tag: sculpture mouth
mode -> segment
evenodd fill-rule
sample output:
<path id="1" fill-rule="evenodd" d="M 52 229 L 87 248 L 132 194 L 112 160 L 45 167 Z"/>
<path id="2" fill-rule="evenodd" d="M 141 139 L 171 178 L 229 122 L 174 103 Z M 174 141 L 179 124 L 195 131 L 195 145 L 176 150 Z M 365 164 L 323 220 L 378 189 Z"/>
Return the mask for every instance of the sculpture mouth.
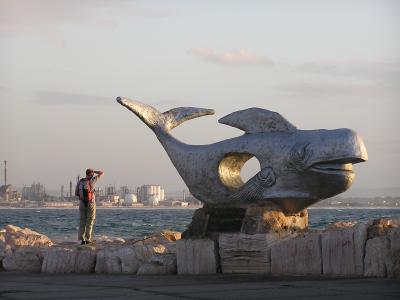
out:
<path id="1" fill-rule="evenodd" d="M 340 159 L 332 160 L 328 161 L 324 161 L 313 164 L 309 169 L 316 172 L 331 174 L 338 175 L 346 175 L 353 174 L 353 164 L 361 162 L 365 161 L 364 160 L 360 158 L 344 158 Z"/>

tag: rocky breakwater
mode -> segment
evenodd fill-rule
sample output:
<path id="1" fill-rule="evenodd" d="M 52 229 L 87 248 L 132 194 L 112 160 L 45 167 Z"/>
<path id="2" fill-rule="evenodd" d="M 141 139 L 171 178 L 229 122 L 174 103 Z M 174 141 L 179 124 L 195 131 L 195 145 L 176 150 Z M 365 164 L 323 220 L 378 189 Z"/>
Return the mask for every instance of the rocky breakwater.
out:
<path id="1" fill-rule="evenodd" d="M 178 274 L 208 274 L 221 272 L 226 274 L 233 273 L 251 273 L 277 275 L 336 277 L 377 277 L 400 278 L 400 220 L 378 219 L 367 223 L 347 222 L 338 222 L 330 225 L 324 230 L 309 230 L 305 227 L 301 230 L 272 230 L 266 233 L 247 234 L 242 232 L 238 233 L 216 233 L 198 238 L 192 237 L 186 237 L 177 242 L 177 254 Z"/>
<path id="2" fill-rule="evenodd" d="M 124 240 L 120 238 L 111 239 L 103 236 L 97 239 L 96 244 L 86 245 L 78 245 L 72 242 L 68 243 L 54 244 L 48 237 L 27 228 L 23 229 L 12 225 L 7 225 L 0 233 L 0 258 L 2 269 L 6 271 L 57 273 L 92 273 L 153 275 L 158 274 L 176 274 L 176 242 L 181 236 L 180 232 L 164 231 L 141 240 Z"/>
<path id="3" fill-rule="evenodd" d="M 340 222 L 329 225 L 325 230 L 309 230 L 305 227 L 301 230 L 284 230 L 276 228 L 267 233 L 219 233 L 213 232 L 211 236 L 191 237 L 181 238 L 180 232 L 164 231 L 141 240 L 125 240 L 117 238 L 98 237 L 95 245 L 77 245 L 73 243 L 54 244 L 48 237 L 28 229 L 9 225 L 0 231 L 0 259 L 3 270 L 8 271 L 59 273 L 135 274 L 142 275 L 171 274 L 214 274 L 251 273 L 275 275 L 337 277 L 367 277 L 400 278 L 400 220 L 379 219 L 366 223 Z"/>

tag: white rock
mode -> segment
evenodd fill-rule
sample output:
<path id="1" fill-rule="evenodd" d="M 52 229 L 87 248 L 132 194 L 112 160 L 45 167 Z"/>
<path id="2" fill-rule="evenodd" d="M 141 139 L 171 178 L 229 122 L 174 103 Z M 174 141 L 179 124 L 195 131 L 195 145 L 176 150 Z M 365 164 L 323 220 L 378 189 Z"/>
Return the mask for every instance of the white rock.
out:
<path id="1" fill-rule="evenodd" d="M 107 247 L 98 251 L 96 259 L 96 267 L 95 269 L 96 273 L 106 273 L 111 274 L 126 273 L 124 274 L 132 273 L 132 274 L 136 273 L 139 267 L 139 262 L 136 258 L 135 252 L 135 248 L 132 246 L 121 246 L 117 247 Z"/>
<path id="2" fill-rule="evenodd" d="M 353 276 L 362 275 L 364 271 L 363 264 L 363 260 L 367 235 L 368 224 L 353 224 L 349 223 L 350 227 L 342 226 L 344 227 L 333 228 L 326 230 L 322 235 L 322 251 L 323 273 L 325 275 L 334 275 Z"/>
<path id="3" fill-rule="evenodd" d="M 155 245 L 145 245 L 142 243 L 138 243 L 133 245 L 126 245 L 105 247 L 97 252 L 95 273 L 100 273 L 119 274 L 117 273 L 131 274 L 135 274 L 142 264 L 149 262 L 154 254 L 159 254 L 168 253 L 168 249 L 164 246 L 159 244 Z"/>
<path id="4" fill-rule="evenodd" d="M 312 233 L 309 233 L 297 236 L 297 237 L 280 242 L 272 246 L 271 251 L 271 273 L 275 275 L 281 274 L 290 275 L 321 275 L 322 271 L 321 267 L 322 263 L 321 248 L 321 242 L 320 233 L 316 232 Z"/>
<path id="5" fill-rule="evenodd" d="M 5 236 L 6 230 L 4 229 L 0 229 L 0 245 L 3 243 L 5 243 Z"/>
<path id="6" fill-rule="evenodd" d="M 367 240 L 366 245 L 364 263 L 364 276 L 379 277 L 386 277 L 387 273 L 387 266 L 389 257 L 389 241 L 386 236 L 380 236 Z"/>
<path id="7" fill-rule="evenodd" d="M 398 227 L 390 229 L 388 236 L 389 236 L 391 249 L 394 250 L 400 250 L 400 227 Z"/>
<path id="8" fill-rule="evenodd" d="M 68 248 L 64 247 L 55 247 L 49 248 L 46 252 L 44 256 L 44 260 L 42 266 L 41 271 L 45 273 L 89 273 L 94 272 L 95 268 L 96 257 L 96 253 L 94 248 L 87 246 L 79 246 L 77 247 L 72 247 Z"/>
<path id="9" fill-rule="evenodd" d="M 157 275 L 176 274 L 177 268 L 176 255 L 174 254 L 157 254 L 152 257 L 150 263 L 145 263 L 141 265 L 137 273 L 139 275 Z"/>
<path id="10" fill-rule="evenodd" d="M 213 240 L 207 239 L 181 239 L 176 242 L 177 250 L 177 268 L 178 274 L 215 274 L 217 271 L 217 251 L 216 244 Z"/>
<path id="11" fill-rule="evenodd" d="M 105 235 L 101 235 L 96 237 L 96 244 L 121 244 L 125 243 L 125 240 L 121 238 L 116 237 L 112 237 Z"/>
<path id="12" fill-rule="evenodd" d="M 222 273 L 270 273 L 270 252 L 271 246 L 282 239 L 282 235 L 270 233 L 271 234 L 252 234 L 254 235 L 239 233 L 226 233 L 219 236 L 219 251 Z"/>
<path id="13" fill-rule="evenodd" d="M 24 248 L 19 248 L 6 255 L 2 261 L 3 267 L 6 271 L 34 272 L 40 272 L 43 259 L 43 256 L 40 249 L 32 247 L 22 247 Z"/>
<path id="14" fill-rule="evenodd" d="M 134 241 L 133 245 L 143 245 L 149 247 L 153 247 L 156 253 L 176 253 L 176 241 L 181 238 L 181 233 L 174 231 L 164 230 L 160 232 L 148 237 L 138 241 Z"/>
<path id="15" fill-rule="evenodd" d="M 5 242 L 5 230 L 3 229 L 1 230 L 0 231 L 0 268 L 1 266 L 1 262 L 5 256 L 6 256 L 9 251 L 10 247 L 7 247 L 7 244 Z"/>
<path id="16" fill-rule="evenodd" d="M 389 255 L 389 259 L 387 267 L 387 276 L 390 278 L 400 278 L 400 227 L 390 229 L 388 236 L 390 247 Z"/>
<path id="17" fill-rule="evenodd" d="M 42 234 L 35 232 L 28 228 L 23 229 L 17 226 L 11 225 L 7 225 L 5 228 L 5 232 L 4 236 L 6 244 L 13 248 L 18 247 L 49 247 L 53 245 L 52 241 L 46 236 Z"/>

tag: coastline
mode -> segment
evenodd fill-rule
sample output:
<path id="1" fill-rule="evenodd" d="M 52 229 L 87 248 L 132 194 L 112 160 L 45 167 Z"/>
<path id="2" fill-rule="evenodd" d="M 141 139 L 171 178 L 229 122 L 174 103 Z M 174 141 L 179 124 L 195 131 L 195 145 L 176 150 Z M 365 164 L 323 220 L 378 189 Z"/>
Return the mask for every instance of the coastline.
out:
<path id="1" fill-rule="evenodd" d="M 195 210 L 203 207 L 201 206 L 194 206 L 190 207 L 97 207 L 97 210 Z M 400 207 L 372 207 L 368 206 L 362 207 L 349 207 L 346 206 L 342 207 L 308 207 L 307 209 L 311 210 L 315 210 L 319 209 L 324 210 L 361 210 L 368 209 L 375 210 L 373 209 L 382 210 L 400 210 Z M 0 210 L 39 210 L 37 209 L 44 210 L 75 210 L 79 209 L 78 205 L 73 207 L 0 207 Z"/>
<path id="2" fill-rule="evenodd" d="M 202 207 L 200 206 L 196 207 L 98 207 L 95 209 L 100 210 L 194 210 Z M 28 210 L 39 210 L 37 209 L 44 210 L 78 210 L 80 206 L 76 206 L 72 207 L 0 207 L 0 210 L 4 209 L 4 210 L 8 209 L 23 210 L 23 209 Z"/>

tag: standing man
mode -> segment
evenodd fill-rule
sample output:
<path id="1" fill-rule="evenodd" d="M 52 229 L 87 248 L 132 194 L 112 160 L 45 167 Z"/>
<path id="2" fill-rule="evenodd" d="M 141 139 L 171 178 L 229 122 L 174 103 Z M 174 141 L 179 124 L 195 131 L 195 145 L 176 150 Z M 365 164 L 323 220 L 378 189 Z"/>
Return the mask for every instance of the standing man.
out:
<path id="1" fill-rule="evenodd" d="M 104 173 L 103 171 L 95 171 L 92 169 L 86 169 L 86 177 L 81 179 L 77 184 L 75 192 L 75 195 L 79 197 L 79 202 L 80 224 L 78 236 L 78 240 L 81 240 L 81 245 L 93 243 L 92 236 L 93 225 L 94 225 L 96 214 L 95 191 L 95 185 L 98 179 L 101 178 Z"/>

